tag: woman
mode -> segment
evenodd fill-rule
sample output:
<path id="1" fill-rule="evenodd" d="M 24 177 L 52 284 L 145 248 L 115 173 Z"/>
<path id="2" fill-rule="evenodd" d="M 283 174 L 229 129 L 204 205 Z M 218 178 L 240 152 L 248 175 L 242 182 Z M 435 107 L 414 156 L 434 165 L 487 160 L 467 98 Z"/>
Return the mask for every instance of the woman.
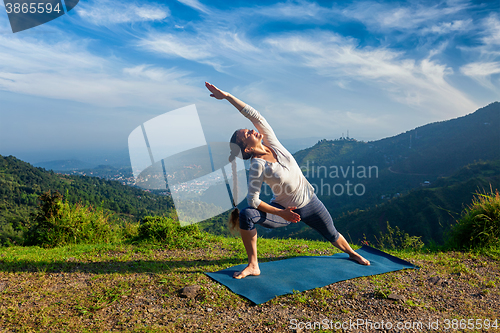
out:
<path id="1" fill-rule="evenodd" d="M 257 257 L 257 232 L 255 228 L 255 224 L 270 228 L 274 228 L 303 221 L 316 230 L 335 246 L 348 254 L 351 259 L 362 265 L 370 265 L 369 261 L 353 251 L 345 239 L 334 227 L 332 218 L 324 206 L 314 193 L 314 189 L 304 176 L 300 168 L 293 157 L 278 140 L 272 129 L 259 112 L 230 94 L 219 89 L 206 81 L 206 86 L 211 93 L 211 97 L 218 99 L 226 99 L 251 121 L 258 131 L 245 129 L 237 130 L 231 138 L 231 154 L 229 158 L 233 165 L 233 179 L 235 179 L 235 158 L 241 153 L 244 159 L 251 159 L 247 200 L 250 206 L 239 212 L 237 208 L 232 212 L 229 225 L 235 229 L 238 220 L 240 233 L 248 256 L 248 264 L 242 271 L 234 273 L 233 277 L 239 279 L 243 278 L 249 275 L 260 275 Z M 274 195 L 269 205 L 259 199 L 260 190 L 263 180 L 271 187 Z"/>

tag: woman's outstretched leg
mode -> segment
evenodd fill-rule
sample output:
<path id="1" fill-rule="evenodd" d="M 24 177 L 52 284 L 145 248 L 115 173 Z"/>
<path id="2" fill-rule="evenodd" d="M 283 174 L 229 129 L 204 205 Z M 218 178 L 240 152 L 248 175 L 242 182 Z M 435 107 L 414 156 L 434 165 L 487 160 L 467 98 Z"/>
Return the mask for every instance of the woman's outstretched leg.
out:
<path id="1" fill-rule="evenodd" d="M 334 242 L 332 242 L 333 245 L 349 255 L 349 258 L 363 265 L 370 265 L 370 262 L 354 251 L 350 246 L 343 236 L 340 234 L 339 238 Z"/>
<path id="2" fill-rule="evenodd" d="M 249 275 L 260 275 L 260 270 L 258 265 L 257 254 L 257 229 L 249 230 L 240 230 L 242 240 L 247 253 L 248 259 L 248 264 L 246 268 L 239 272 L 235 272 L 233 275 L 233 278 L 240 279 L 245 277 Z"/>
<path id="3" fill-rule="evenodd" d="M 310 202 L 302 208 L 296 210 L 300 215 L 302 219 L 306 224 L 320 233 L 323 237 L 329 241 L 336 247 L 348 254 L 351 259 L 363 265 L 370 265 L 370 262 L 352 250 L 352 249 L 345 239 L 336 229 L 333 223 L 333 220 L 330 214 L 322 202 L 314 195 Z"/>

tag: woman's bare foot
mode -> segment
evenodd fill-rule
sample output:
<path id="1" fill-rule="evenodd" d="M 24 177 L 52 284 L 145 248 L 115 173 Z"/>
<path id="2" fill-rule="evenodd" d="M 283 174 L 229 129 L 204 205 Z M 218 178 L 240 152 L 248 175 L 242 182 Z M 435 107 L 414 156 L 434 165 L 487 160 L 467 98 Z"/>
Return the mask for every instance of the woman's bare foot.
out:
<path id="1" fill-rule="evenodd" d="M 260 275 L 260 270 L 258 266 L 259 265 L 253 265 L 249 264 L 248 266 L 241 271 L 240 272 L 236 272 L 233 274 L 233 278 L 240 279 L 244 278 L 249 275 L 257 276 Z"/>
<path id="2" fill-rule="evenodd" d="M 355 252 L 348 257 L 352 260 L 353 260 L 362 265 L 370 265 L 370 262 Z"/>

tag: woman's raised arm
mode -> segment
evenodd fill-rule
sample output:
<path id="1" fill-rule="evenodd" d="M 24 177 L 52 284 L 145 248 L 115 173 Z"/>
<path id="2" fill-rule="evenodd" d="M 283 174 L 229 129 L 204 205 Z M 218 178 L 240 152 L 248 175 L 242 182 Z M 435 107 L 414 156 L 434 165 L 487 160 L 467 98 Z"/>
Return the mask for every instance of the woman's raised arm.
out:
<path id="1" fill-rule="evenodd" d="M 221 90 L 213 85 L 205 81 L 205 85 L 210 92 L 212 92 L 210 96 L 215 98 L 218 99 L 225 99 L 227 100 L 240 111 L 245 107 L 246 103 L 243 102 L 229 93 Z"/>

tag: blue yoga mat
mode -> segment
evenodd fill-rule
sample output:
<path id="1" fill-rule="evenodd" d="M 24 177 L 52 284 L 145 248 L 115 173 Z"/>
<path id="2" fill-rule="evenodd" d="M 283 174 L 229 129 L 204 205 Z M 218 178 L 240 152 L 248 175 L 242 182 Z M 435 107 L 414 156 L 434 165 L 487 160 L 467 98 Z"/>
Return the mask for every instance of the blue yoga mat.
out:
<path id="1" fill-rule="evenodd" d="M 295 291 L 303 291 L 321 287 L 337 282 L 352 279 L 358 277 L 374 275 L 405 269 L 413 269 L 418 267 L 408 262 L 368 246 L 364 246 L 355 251 L 371 262 L 370 266 L 361 265 L 349 259 L 348 255 L 344 253 L 335 254 L 331 256 L 304 256 L 276 261 L 259 263 L 261 275 L 257 276 L 248 276 L 242 279 L 236 279 L 232 277 L 234 272 L 240 271 L 245 268 L 246 263 L 216 272 L 204 272 L 208 276 L 229 288 L 233 292 L 247 298 L 256 304 L 260 304 L 268 301 L 279 295 L 291 294 Z"/>

